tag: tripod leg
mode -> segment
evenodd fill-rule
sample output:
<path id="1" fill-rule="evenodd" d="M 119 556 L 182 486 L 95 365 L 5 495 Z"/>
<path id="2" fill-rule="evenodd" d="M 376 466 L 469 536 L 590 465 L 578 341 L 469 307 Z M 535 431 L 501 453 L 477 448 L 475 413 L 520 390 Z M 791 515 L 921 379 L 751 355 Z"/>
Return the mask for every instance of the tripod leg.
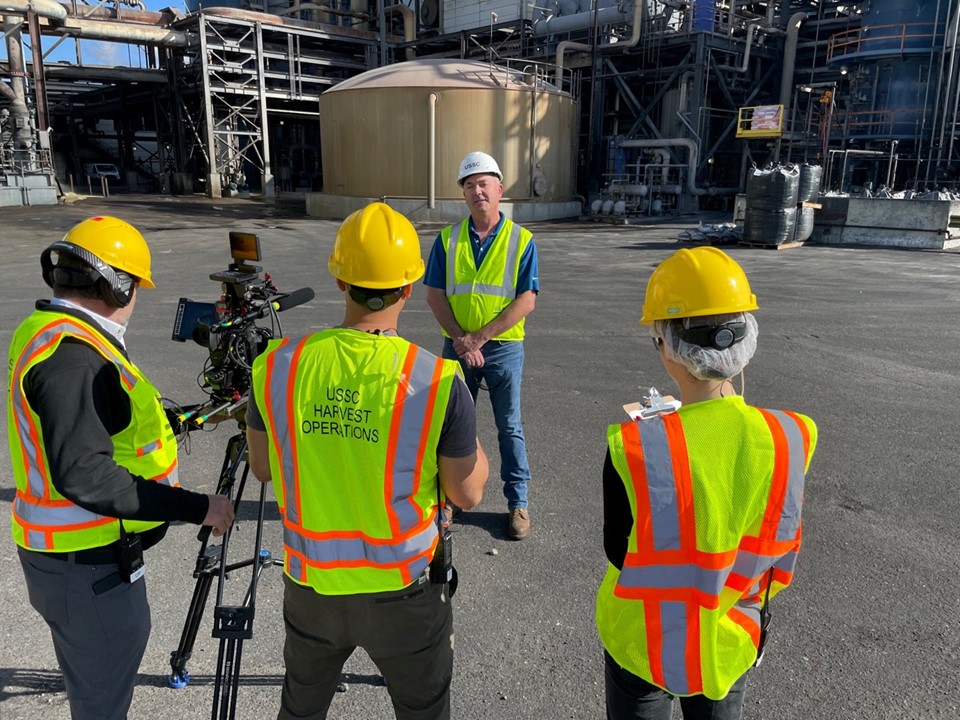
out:
<path id="1" fill-rule="evenodd" d="M 208 547 L 211 527 L 202 527 L 198 534 L 198 539 L 201 543 L 194 574 L 197 580 L 178 647 L 175 651 L 171 652 L 171 673 L 168 677 L 168 686 L 177 689 L 185 687 L 191 679 L 185 665 L 191 656 L 214 576 L 220 568 L 226 547 L 216 546 Z M 226 448 L 216 493 L 231 496 L 238 468 L 245 457 L 246 444 L 243 432 L 231 437 Z"/>
<path id="2" fill-rule="evenodd" d="M 189 673 L 186 669 L 186 663 L 190 659 L 212 581 L 212 575 L 207 574 L 198 577 L 178 648 L 171 653 L 171 673 L 168 678 L 168 685 L 173 688 L 178 689 L 185 687 L 190 681 Z"/>

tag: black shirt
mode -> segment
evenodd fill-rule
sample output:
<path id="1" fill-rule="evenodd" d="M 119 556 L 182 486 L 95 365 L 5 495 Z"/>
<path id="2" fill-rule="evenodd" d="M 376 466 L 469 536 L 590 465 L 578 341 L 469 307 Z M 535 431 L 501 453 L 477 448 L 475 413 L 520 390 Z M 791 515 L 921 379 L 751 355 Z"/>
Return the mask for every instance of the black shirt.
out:
<path id="1" fill-rule="evenodd" d="M 604 512 L 603 541 L 605 553 L 609 562 L 621 571 L 627 551 L 629 538 L 634 522 L 627 492 L 622 480 L 614 465 L 608 448 L 605 457 L 602 480 L 603 504 Z"/>
<path id="2" fill-rule="evenodd" d="M 86 343 L 66 337 L 51 356 L 29 370 L 23 382 L 26 400 L 38 416 L 53 485 L 63 496 L 86 510 L 103 516 L 146 521 L 184 521 L 200 525 L 207 514 L 208 501 L 205 495 L 169 486 L 133 475 L 114 461 L 112 438 L 132 422 L 129 397 L 122 387 L 116 367 Z M 89 316 L 72 308 L 52 305 L 46 301 L 37 301 L 37 309 L 71 315 L 97 329 L 126 356 L 125 350 Z"/>

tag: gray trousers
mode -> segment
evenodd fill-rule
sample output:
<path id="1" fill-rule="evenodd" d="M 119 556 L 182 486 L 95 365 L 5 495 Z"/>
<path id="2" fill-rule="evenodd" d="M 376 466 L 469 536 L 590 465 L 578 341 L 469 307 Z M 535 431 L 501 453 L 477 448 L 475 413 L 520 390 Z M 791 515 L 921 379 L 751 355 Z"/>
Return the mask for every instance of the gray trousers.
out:
<path id="1" fill-rule="evenodd" d="M 338 684 L 343 665 L 357 647 L 364 648 L 384 676 L 398 720 L 449 720 L 454 636 L 451 604 L 446 585 L 432 584 L 425 579 L 399 591 L 383 593 L 341 596 L 324 596 L 285 577 L 284 610 L 286 637 L 284 650 L 285 676 L 278 720 L 306 719 L 323 720 L 326 716 Z"/>
<path id="2" fill-rule="evenodd" d="M 139 666 L 145 651 L 151 626 L 144 578 L 132 584 L 121 582 L 110 589 L 96 593 L 94 585 L 107 579 L 98 589 L 111 584 L 108 578 L 117 573 L 117 564 L 91 565 L 76 564 L 72 559 L 60 560 L 18 548 L 30 602 L 50 627 L 55 651 L 63 676 L 73 720 L 124 720 L 130 706 Z"/>

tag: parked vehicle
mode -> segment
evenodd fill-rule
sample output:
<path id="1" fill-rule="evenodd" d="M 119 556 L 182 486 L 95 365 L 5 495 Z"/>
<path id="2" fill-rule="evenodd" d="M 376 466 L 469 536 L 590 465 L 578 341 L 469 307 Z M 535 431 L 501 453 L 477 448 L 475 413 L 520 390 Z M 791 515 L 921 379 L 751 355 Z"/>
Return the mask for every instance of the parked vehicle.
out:
<path id="1" fill-rule="evenodd" d="M 92 179 L 97 180 L 104 178 L 111 178 L 119 181 L 120 177 L 120 173 L 118 169 L 115 165 L 107 163 L 89 163 L 84 165 L 84 173 Z"/>

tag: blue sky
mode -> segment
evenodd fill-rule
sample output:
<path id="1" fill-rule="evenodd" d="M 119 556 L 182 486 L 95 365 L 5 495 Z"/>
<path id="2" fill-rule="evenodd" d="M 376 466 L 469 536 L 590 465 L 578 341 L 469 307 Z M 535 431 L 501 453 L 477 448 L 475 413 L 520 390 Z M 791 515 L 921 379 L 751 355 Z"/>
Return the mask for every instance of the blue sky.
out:
<path id="1" fill-rule="evenodd" d="M 136 48 L 121 43 L 81 40 L 81 53 L 84 64 L 95 65 L 145 67 L 143 53 Z M 61 61 L 76 63 L 75 41 L 71 38 L 64 39 L 51 53 L 50 49 L 59 40 L 56 36 L 44 35 L 41 40 L 46 63 L 55 63 Z M 183 0 L 145 0 L 146 10 L 159 10 L 166 7 L 176 7 L 186 14 L 186 9 Z M 28 35 L 24 31 L 24 57 L 27 62 L 32 61 Z M 6 59 L 6 43 L 0 43 L 0 58 Z M 96 5 L 95 0 L 88 0 L 91 5 Z M 68 0 L 58 0 L 63 3 Z"/>

